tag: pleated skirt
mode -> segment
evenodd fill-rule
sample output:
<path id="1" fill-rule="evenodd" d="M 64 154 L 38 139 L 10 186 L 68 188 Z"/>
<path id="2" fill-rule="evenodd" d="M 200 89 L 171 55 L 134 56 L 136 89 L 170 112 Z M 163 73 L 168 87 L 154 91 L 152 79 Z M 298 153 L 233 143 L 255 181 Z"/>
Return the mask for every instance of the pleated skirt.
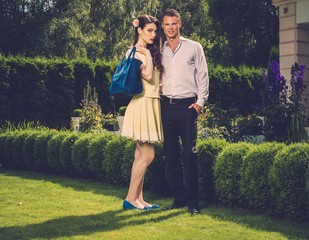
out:
<path id="1" fill-rule="evenodd" d="M 141 96 L 134 96 L 131 100 L 127 107 L 124 118 L 122 128 L 121 135 L 135 140 L 137 141 L 154 143 L 155 142 L 163 142 L 163 129 L 162 125 L 161 116 L 160 99 L 156 98 Z"/>

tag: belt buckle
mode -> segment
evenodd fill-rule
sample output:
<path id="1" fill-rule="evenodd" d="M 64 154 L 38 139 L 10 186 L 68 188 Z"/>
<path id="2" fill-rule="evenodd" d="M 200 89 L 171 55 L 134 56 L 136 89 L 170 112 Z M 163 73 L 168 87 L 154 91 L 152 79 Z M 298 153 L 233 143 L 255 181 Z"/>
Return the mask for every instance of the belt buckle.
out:
<path id="1" fill-rule="evenodd" d="M 169 104 L 176 104 L 176 102 L 174 102 L 172 98 L 169 98 Z"/>

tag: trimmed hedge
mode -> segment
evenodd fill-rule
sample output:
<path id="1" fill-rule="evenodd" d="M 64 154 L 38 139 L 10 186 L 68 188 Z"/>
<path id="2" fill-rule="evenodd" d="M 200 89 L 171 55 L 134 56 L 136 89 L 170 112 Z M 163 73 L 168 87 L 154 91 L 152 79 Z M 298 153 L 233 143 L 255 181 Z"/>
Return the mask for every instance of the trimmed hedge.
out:
<path id="1" fill-rule="evenodd" d="M 208 140 L 199 141 L 197 142 L 198 160 L 198 165 L 200 170 L 199 173 L 199 184 L 200 190 L 199 188 L 200 197 L 208 203 L 212 203 L 216 201 L 215 193 L 214 178 L 213 179 L 214 173 L 214 163 L 218 155 L 228 144 L 226 140 L 220 139 L 206 139 Z"/>
<path id="2" fill-rule="evenodd" d="M 120 186 L 126 186 L 127 184 L 128 179 L 127 178 L 126 180 L 122 174 L 121 168 L 122 162 L 124 158 L 124 152 L 127 139 L 122 137 L 118 137 L 115 135 L 107 144 L 105 150 L 106 150 L 102 160 L 102 163 L 103 169 L 106 173 L 106 181 L 109 183 L 114 184 Z"/>
<path id="3" fill-rule="evenodd" d="M 105 114 L 112 112 L 128 102 L 123 99 L 111 97 L 109 94 L 109 87 L 112 75 L 116 66 L 116 62 L 106 62 L 102 60 L 95 62 L 85 59 L 80 59 L 72 61 L 60 59 L 27 58 L 22 56 L 12 57 L 5 57 L 0 54 L 0 121 L 8 121 L 17 123 L 25 121 L 38 121 L 42 124 L 52 128 L 60 129 L 64 127 L 69 128 L 70 124 L 70 118 L 74 109 L 81 108 L 80 104 L 83 99 L 84 88 L 89 80 L 91 87 L 95 87 L 99 97 L 99 104 Z M 260 93 L 263 87 L 263 83 L 260 69 L 255 69 L 243 67 L 238 69 L 234 68 L 224 68 L 221 66 L 217 66 L 210 69 L 210 93 L 209 102 L 218 104 L 224 109 L 236 109 L 238 113 L 245 115 L 253 112 L 262 103 Z"/>
<path id="4" fill-rule="evenodd" d="M 106 179 L 106 173 L 103 168 L 102 164 L 102 160 L 104 157 L 105 152 L 107 143 L 112 139 L 113 135 L 114 134 L 110 134 L 106 133 L 106 134 L 97 136 L 92 139 L 89 145 L 87 161 L 91 175 L 97 180 L 105 181 Z"/>
<path id="5" fill-rule="evenodd" d="M 240 189 L 241 197 L 243 200 L 243 205 L 257 212 L 265 213 L 271 211 L 272 201 L 270 190 L 271 186 L 269 182 L 269 170 L 273 163 L 275 157 L 278 152 L 282 150 L 286 146 L 282 143 L 262 143 L 254 148 L 250 149 L 244 157 L 242 165 L 240 172 L 241 176 L 240 179 Z"/>
<path id="6" fill-rule="evenodd" d="M 93 136 L 89 134 L 85 134 L 77 139 L 72 147 L 72 159 L 71 157 L 73 167 L 75 172 L 80 176 L 86 178 L 91 177 L 90 173 L 91 173 L 87 160 L 88 156 L 88 151 L 90 143 L 93 137 Z"/>
<path id="7" fill-rule="evenodd" d="M 215 162 L 214 165 L 215 191 L 219 201 L 226 205 L 230 207 L 242 206 L 243 199 L 241 197 L 240 191 L 241 169 L 243 163 L 243 159 L 247 152 L 251 149 L 255 147 L 253 144 L 240 142 L 241 143 L 232 143 L 221 152 Z"/>
<path id="8" fill-rule="evenodd" d="M 76 141 L 83 135 L 85 135 L 82 133 L 66 133 L 66 137 L 64 139 L 61 143 L 60 148 L 60 154 L 59 158 L 60 164 L 63 170 L 64 174 L 66 174 L 70 176 L 78 176 L 78 175 L 73 165 L 72 160 L 72 149 Z"/>
<path id="9" fill-rule="evenodd" d="M 94 63 L 88 60 L 82 59 L 71 61 L 60 59 L 26 58 L 21 56 L 13 57 L 5 57 L 0 54 L 0 122 L 8 121 L 17 123 L 25 121 L 37 121 L 46 126 L 59 129 L 65 127 L 70 128 L 70 118 L 74 109 L 81 108 L 81 103 L 83 99 L 84 89 L 88 80 L 94 88 L 95 87 L 99 96 L 99 102 L 104 113 L 108 113 L 114 111 L 113 106 L 112 99 L 108 92 L 110 81 L 110 77 L 114 70 L 115 66 L 114 62 L 99 61 Z"/>
<path id="10" fill-rule="evenodd" d="M 49 168 L 51 172 L 56 174 L 60 174 L 64 173 L 64 170 L 61 165 L 60 160 L 60 148 L 63 141 L 67 135 L 66 132 L 58 132 L 53 135 L 48 143 L 47 150 L 47 163 Z"/>
<path id="11" fill-rule="evenodd" d="M 218 202 L 224 205 L 232 207 L 245 207 L 261 213 L 287 217 L 299 221 L 307 221 L 309 216 L 309 143 L 299 143 L 288 145 L 281 143 L 265 143 L 258 145 L 243 142 L 230 144 L 223 140 L 209 139 L 198 142 L 197 147 L 199 159 L 199 187 L 201 199 L 209 203 L 214 203 Z M 17 130 L 0 133 L 0 164 L 7 169 L 23 169 L 32 171 L 49 172 L 59 174 L 93 179 L 119 186 L 129 186 L 131 169 L 134 158 L 135 142 L 108 132 L 97 134 L 50 130 Z M 155 159 L 149 168 L 144 181 L 145 190 L 150 190 L 161 195 L 170 196 L 170 192 L 167 175 L 162 144 L 155 144 Z"/>
<path id="12" fill-rule="evenodd" d="M 270 169 L 270 173 L 269 177 L 273 202 L 273 209 L 275 214 L 286 216 L 297 221 L 301 221 L 308 220 L 309 215 L 308 202 L 309 197 L 308 186 L 309 156 L 309 145 L 306 143 L 296 143 L 298 144 L 293 144 L 285 148 L 276 155 L 274 162 Z"/>

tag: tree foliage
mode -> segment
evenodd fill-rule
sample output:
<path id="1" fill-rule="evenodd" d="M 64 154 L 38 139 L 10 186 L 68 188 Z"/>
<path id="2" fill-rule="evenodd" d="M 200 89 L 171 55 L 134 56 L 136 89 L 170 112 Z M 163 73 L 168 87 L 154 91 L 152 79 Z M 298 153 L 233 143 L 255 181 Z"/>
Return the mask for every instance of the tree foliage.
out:
<path id="1" fill-rule="evenodd" d="M 270 51 L 273 46 L 278 46 L 278 28 L 279 26 L 278 11 L 276 7 L 272 5 L 272 0 L 209 0 L 210 11 L 209 14 L 215 22 L 215 27 L 219 35 L 227 36 L 226 38 L 229 43 L 229 53 L 230 57 L 229 62 L 235 65 L 243 64 L 259 66 L 265 66 L 268 64 Z"/>
<path id="2" fill-rule="evenodd" d="M 183 24 L 181 34 L 201 43 L 210 62 L 226 65 L 236 65 L 244 63 L 251 65 L 266 65 L 271 47 L 277 46 L 278 38 L 278 17 L 277 10 L 271 4 L 271 0 L 226 1 L 220 0 L 190 0 L 186 1 L 174 0 L 147 0 L 65 0 L 0 0 L 0 52 L 14 55 L 19 54 L 27 56 L 62 57 L 73 59 L 83 57 L 95 60 L 103 58 L 109 60 L 120 59 L 127 48 L 133 42 L 134 30 L 132 26 L 132 20 L 142 14 L 149 14 L 161 19 L 162 12 L 168 8 L 176 8 L 181 14 Z"/>

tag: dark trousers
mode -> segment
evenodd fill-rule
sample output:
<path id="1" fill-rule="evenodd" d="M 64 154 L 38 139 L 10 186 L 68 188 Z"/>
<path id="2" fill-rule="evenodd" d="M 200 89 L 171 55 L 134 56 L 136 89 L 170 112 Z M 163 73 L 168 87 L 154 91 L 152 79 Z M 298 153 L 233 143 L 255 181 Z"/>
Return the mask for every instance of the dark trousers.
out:
<path id="1" fill-rule="evenodd" d="M 161 101 L 163 127 L 164 133 L 164 150 L 167 163 L 168 173 L 170 176 L 170 183 L 172 192 L 174 196 L 174 201 L 179 202 L 187 202 L 188 207 L 196 207 L 198 202 L 198 177 L 197 154 L 196 148 L 197 128 L 197 114 L 194 108 L 188 108 L 191 104 L 195 102 L 194 100 L 181 102 L 174 104 L 166 100 Z M 182 148 L 182 156 L 180 156 L 180 141 Z"/>

